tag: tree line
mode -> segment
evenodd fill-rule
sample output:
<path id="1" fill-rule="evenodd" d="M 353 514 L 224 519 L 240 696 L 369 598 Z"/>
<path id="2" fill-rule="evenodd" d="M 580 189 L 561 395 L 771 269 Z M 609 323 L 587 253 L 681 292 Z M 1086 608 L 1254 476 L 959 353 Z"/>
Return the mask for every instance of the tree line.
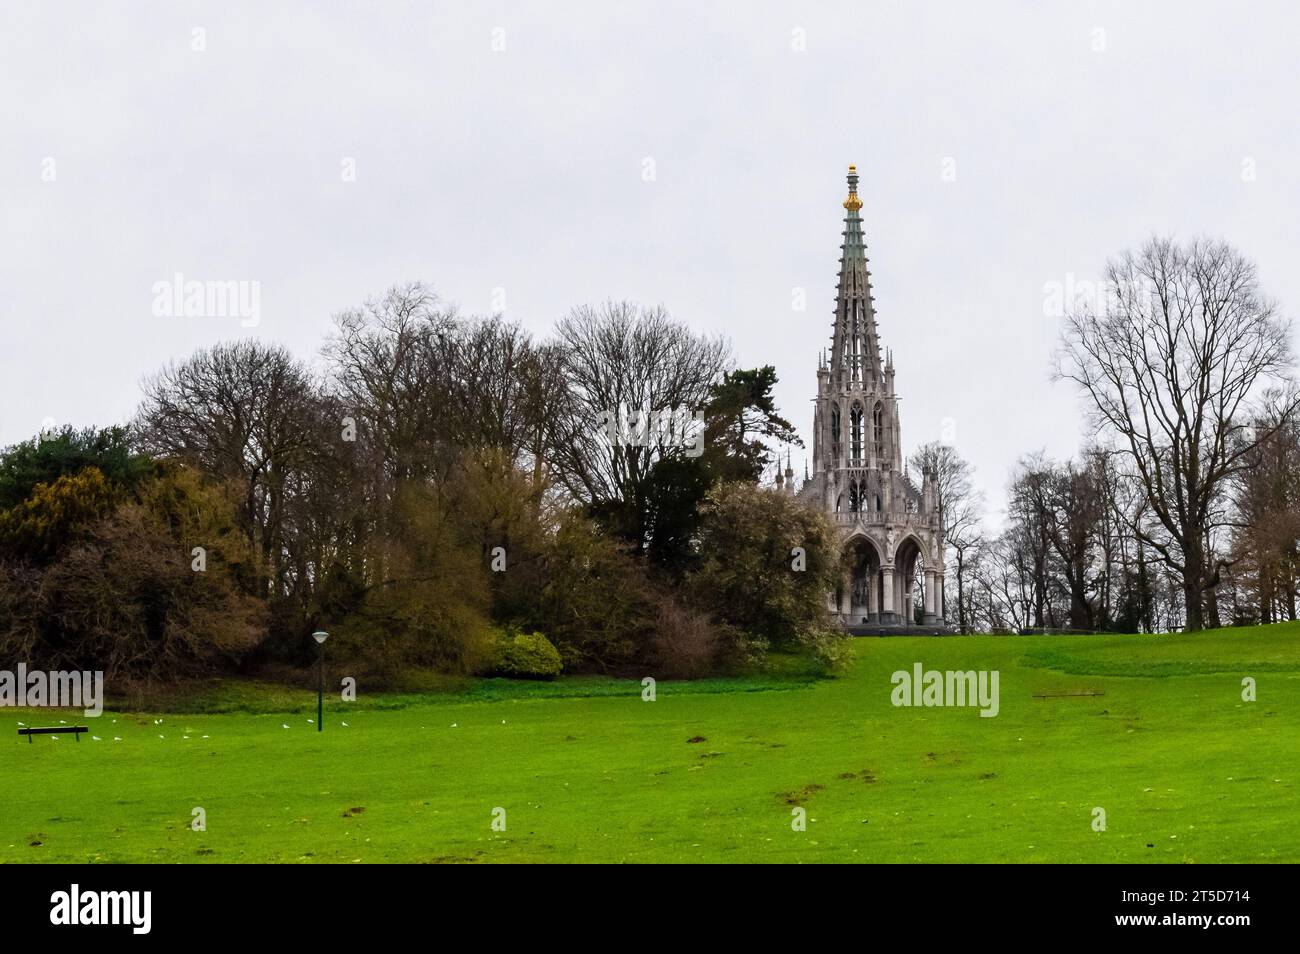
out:
<path id="1" fill-rule="evenodd" d="M 337 317 L 313 367 L 274 344 L 245 339 L 203 349 L 147 378 L 136 418 L 122 427 L 46 432 L 0 455 L 0 652 L 54 666 L 106 668 L 123 679 L 156 679 L 307 662 L 312 629 L 328 628 L 334 655 L 382 676 L 416 665 L 469 674 L 519 669 L 520 647 L 552 646 L 565 670 L 693 675 L 744 665 L 773 648 L 798 649 L 829 665 L 839 646 L 823 610 L 838 553 L 826 519 L 760 483 L 772 442 L 798 438 L 772 404 L 773 368 L 737 369 L 725 341 L 694 333 L 662 311 L 619 302 L 575 309 L 542 341 L 502 317 L 463 318 L 422 284 L 406 284 Z M 675 410 L 697 435 L 644 427 L 625 435 L 601 425 L 624 415 L 644 421 Z"/>
<path id="2" fill-rule="evenodd" d="M 338 314 L 313 363 L 250 338 L 204 348 L 146 378 L 138 413 L 119 427 L 50 430 L 0 452 L 0 658 L 35 661 L 45 668 L 105 669 L 124 682 L 305 665 L 313 628 L 330 629 L 334 656 L 381 677 L 419 666 L 466 673 L 612 672 L 691 676 L 745 666 L 772 649 L 796 649 L 832 666 L 843 648 L 825 603 L 840 573 L 838 540 L 827 518 L 765 480 L 776 446 L 802 443 L 773 403 L 774 367 L 737 368 L 727 342 L 693 332 L 661 310 L 618 301 L 574 309 L 542 340 L 502 317 L 464 317 L 416 282 Z M 1073 461 L 1027 453 L 1012 474 L 1001 528 L 990 532 L 969 465 L 951 445 L 924 444 L 908 466 L 933 473 L 947 542 L 945 616 L 961 633 L 1048 630 L 1148 632 L 1296 618 L 1300 552 L 1300 415 L 1288 323 L 1260 289 L 1254 265 L 1224 242 L 1154 239 L 1108 263 L 1105 300 L 1078 303 L 1066 314 L 1055 375 L 1077 387 L 1091 411 L 1084 451 Z"/>
<path id="3" fill-rule="evenodd" d="M 1075 303 L 1066 316 L 1055 366 L 1056 379 L 1076 385 L 1089 412 L 1085 449 L 1076 460 L 1055 461 L 1038 452 L 1019 460 L 1008 487 L 1003 527 L 991 534 L 979 519 L 984 503 L 971 489 L 969 466 L 948 447 L 924 447 L 916 459 L 938 465 L 949 543 L 949 616 L 964 633 L 1045 630 L 1157 632 L 1296 619 L 1300 560 L 1300 404 L 1294 379 L 1290 322 L 1261 290 L 1255 266 L 1236 249 L 1218 241 L 1154 238 L 1108 263 L 1104 297 Z"/>

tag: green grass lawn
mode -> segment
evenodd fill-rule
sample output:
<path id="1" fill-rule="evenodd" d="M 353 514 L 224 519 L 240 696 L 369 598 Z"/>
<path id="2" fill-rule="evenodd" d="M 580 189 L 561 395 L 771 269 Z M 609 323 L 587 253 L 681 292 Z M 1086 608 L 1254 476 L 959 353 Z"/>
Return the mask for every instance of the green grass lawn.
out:
<path id="1" fill-rule="evenodd" d="M 64 712 L 0 709 L 0 860 L 7 862 L 762 861 L 1300 862 L 1300 626 L 1287 625 L 1168 636 L 915 638 L 859 639 L 845 675 L 816 682 L 793 673 L 743 679 L 659 684 L 657 702 L 642 702 L 639 681 L 564 679 L 552 684 L 474 681 L 437 694 L 366 696 L 350 706 L 328 698 L 325 733 L 316 733 L 313 693 L 229 684 L 188 699 L 185 712 L 107 712 L 92 721 Z M 1000 714 L 982 719 L 975 708 L 894 708 L 890 675 L 918 662 L 928 669 L 1000 670 Z M 56 724 L 60 718 L 85 723 L 103 741 L 17 737 L 16 724 Z M 1037 699 L 1033 693 L 1101 689 L 1102 695 Z M 1242 677 L 1258 680 L 1258 702 L 1241 701 Z M 807 831 L 792 831 L 792 805 L 807 808 Z M 191 831 L 191 809 L 206 810 L 207 831 Z M 1092 830 L 1093 807 L 1106 809 L 1107 831 Z M 506 809 L 506 831 L 490 828 L 496 807 Z"/>

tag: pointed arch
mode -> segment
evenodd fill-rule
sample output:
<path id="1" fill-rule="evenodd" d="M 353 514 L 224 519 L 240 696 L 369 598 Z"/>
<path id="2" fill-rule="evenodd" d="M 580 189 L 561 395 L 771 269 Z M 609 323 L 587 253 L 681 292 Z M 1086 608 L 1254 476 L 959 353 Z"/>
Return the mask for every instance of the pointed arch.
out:
<path id="1" fill-rule="evenodd" d="M 924 615 L 923 604 L 920 599 L 923 585 L 923 570 L 926 552 L 922 541 L 912 530 L 907 530 L 896 544 L 894 554 L 894 579 L 898 611 L 905 626 L 918 621 L 918 614 Z"/>
<path id="2" fill-rule="evenodd" d="M 862 406 L 859 402 L 855 401 L 851 407 L 850 416 L 850 458 L 854 460 L 861 460 L 863 456 L 864 428 L 864 414 Z"/>
<path id="3" fill-rule="evenodd" d="M 841 547 L 841 555 L 846 558 L 850 556 L 856 551 L 869 553 L 877 568 L 883 564 L 883 552 L 876 540 L 875 540 L 860 528 L 855 530 L 846 537 Z"/>
<path id="4" fill-rule="evenodd" d="M 895 563 L 896 568 L 901 571 L 911 570 L 918 559 L 923 565 L 927 559 L 924 543 L 915 532 L 908 529 L 897 542 L 894 549 Z"/>
<path id="5" fill-rule="evenodd" d="M 882 585 L 882 552 L 878 543 L 870 536 L 859 528 L 848 535 L 843 542 L 841 552 L 841 579 L 845 585 L 840 588 L 839 603 L 840 613 L 849 621 L 860 623 L 868 622 L 872 614 L 878 613 L 883 594 Z"/>

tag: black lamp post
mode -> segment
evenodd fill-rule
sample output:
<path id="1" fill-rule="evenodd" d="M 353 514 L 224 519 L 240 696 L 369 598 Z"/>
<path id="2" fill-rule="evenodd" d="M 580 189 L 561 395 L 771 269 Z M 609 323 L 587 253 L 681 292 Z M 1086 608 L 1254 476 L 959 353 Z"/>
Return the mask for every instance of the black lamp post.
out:
<path id="1" fill-rule="evenodd" d="M 323 731 L 323 704 L 324 682 L 324 644 L 329 634 L 324 631 L 317 631 L 312 634 L 319 647 L 319 654 L 318 658 L 319 666 L 318 701 L 318 715 L 317 722 L 318 732 Z"/>

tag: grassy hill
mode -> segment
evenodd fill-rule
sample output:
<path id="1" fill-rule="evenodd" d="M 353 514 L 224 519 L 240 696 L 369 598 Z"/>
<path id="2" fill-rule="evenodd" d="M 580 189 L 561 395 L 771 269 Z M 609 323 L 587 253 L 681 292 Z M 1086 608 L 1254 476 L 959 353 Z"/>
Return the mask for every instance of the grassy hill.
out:
<path id="1" fill-rule="evenodd" d="M 657 702 L 642 702 L 639 681 L 568 679 L 544 685 L 487 680 L 437 694 L 366 696 L 349 705 L 327 699 L 326 732 L 315 732 L 312 694 L 232 684 L 186 702 L 187 713 L 107 713 L 86 723 L 101 740 L 19 739 L 15 725 L 75 721 L 67 712 L 0 709 L 0 861 L 750 861 L 1201 862 L 1300 861 L 1300 625 L 1286 625 L 1169 636 L 907 638 L 858 639 L 849 671 L 838 679 L 813 681 L 793 675 L 658 685 Z M 1000 713 L 983 719 L 974 708 L 894 708 L 890 675 L 919 662 L 928 669 L 999 670 Z M 1244 676 L 1258 680 L 1258 702 L 1241 701 Z M 791 830 L 792 806 L 807 809 L 807 831 Z M 207 831 L 189 829 L 195 806 L 206 811 Z M 1105 808 L 1107 831 L 1092 830 L 1093 808 Z M 492 831 L 492 811 L 506 809 L 506 831 Z"/>

